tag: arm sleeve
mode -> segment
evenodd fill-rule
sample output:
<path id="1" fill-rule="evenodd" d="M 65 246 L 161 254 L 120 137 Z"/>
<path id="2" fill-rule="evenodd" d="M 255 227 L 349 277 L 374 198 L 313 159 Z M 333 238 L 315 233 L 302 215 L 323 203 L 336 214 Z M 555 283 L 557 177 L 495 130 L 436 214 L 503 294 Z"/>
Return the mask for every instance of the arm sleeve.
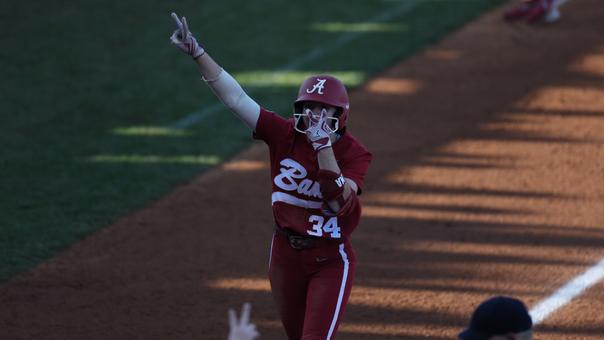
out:
<path id="1" fill-rule="evenodd" d="M 255 129 L 259 117 L 260 107 L 255 101 L 248 96 L 234 78 L 223 69 L 218 76 L 214 79 L 209 80 L 204 78 L 204 80 L 220 100 L 249 127 L 253 130 Z"/>

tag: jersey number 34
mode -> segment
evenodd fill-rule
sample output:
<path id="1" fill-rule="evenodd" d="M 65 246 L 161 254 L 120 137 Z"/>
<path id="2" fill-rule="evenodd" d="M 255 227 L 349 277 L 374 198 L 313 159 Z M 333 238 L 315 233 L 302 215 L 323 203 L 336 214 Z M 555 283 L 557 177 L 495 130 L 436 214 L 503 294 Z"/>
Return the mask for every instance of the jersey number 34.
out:
<path id="1" fill-rule="evenodd" d="M 337 217 L 330 217 L 325 223 L 325 217 L 317 215 L 312 215 L 309 217 L 309 221 L 312 225 L 312 230 L 307 230 L 308 234 L 313 236 L 322 237 L 324 232 L 329 233 L 331 238 L 341 238 L 340 228 L 337 221 Z"/>

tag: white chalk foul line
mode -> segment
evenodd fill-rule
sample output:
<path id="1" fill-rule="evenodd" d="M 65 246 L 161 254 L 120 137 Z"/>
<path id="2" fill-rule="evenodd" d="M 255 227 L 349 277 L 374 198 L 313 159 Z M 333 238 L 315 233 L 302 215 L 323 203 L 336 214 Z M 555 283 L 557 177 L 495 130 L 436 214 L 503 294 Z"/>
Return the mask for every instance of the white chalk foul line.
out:
<path id="1" fill-rule="evenodd" d="M 598 263 L 560 288 L 549 297 L 543 300 L 530 310 L 530 314 L 533 320 L 533 324 L 538 324 L 544 320 L 557 310 L 567 304 L 573 299 L 604 278 L 604 257 Z"/>
<path id="2" fill-rule="evenodd" d="M 322 47 L 318 47 L 285 65 L 276 69 L 271 77 L 277 77 L 280 73 L 294 70 L 307 62 L 318 58 L 328 53 L 349 43 L 366 32 L 355 31 L 344 34 L 334 42 Z M 212 114 L 226 108 L 221 102 L 217 102 L 210 106 L 188 114 L 184 117 L 169 125 L 170 128 L 185 128 L 200 122 Z M 374 17 L 367 20 L 367 22 L 374 23 L 379 23 L 388 21 L 392 19 L 396 16 L 407 12 L 413 9 L 422 0 L 407 0 L 401 2 L 399 6 L 388 10 Z M 247 94 L 253 94 L 249 90 Z"/>

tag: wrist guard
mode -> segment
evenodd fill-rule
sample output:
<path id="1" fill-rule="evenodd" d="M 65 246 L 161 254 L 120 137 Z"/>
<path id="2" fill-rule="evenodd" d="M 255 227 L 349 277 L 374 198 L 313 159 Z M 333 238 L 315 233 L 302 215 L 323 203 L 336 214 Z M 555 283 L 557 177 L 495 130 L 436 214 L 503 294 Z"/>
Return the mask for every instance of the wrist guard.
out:
<path id="1" fill-rule="evenodd" d="M 336 200 L 341 207 L 346 206 L 346 201 L 343 196 L 344 189 L 346 181 L 342 174 L 327 170 L 320 169 L 318 173 L 317 180 L 320 184 L 320 188 L 323 198 L 323 200 L 327 202 Z"/>

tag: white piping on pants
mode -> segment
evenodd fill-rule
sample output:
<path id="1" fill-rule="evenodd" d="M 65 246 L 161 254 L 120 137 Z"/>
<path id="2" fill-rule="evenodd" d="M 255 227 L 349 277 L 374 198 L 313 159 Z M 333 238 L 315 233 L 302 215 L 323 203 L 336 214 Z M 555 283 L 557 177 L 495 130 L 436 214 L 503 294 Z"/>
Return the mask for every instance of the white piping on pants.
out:
<path id="1" fill-rule="evenodd" d="M 344 293 L 345 292 L 348 274 L 349 267 L 349 263 L 347 255 L 344 249 L 344 244 L 339 244 L 339 252 L 342 258 L 344 265 L 344 267 L 341 284 L 336 307 L 332 321 L 326 340 L 330 339 L 332 335 L 336 325 L 340 311 Z"/>

